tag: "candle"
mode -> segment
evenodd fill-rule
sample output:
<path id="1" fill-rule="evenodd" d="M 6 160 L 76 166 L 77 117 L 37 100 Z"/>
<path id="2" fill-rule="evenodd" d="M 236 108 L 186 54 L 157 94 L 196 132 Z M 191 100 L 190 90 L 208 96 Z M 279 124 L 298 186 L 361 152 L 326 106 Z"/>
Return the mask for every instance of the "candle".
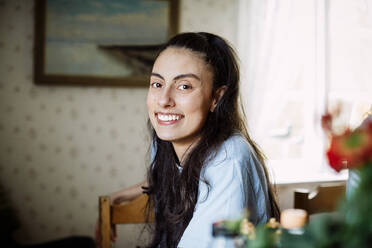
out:
<path id="1" fill-rule="evenodd" d="M 297 229 L 301 228 L 306 224 L 307 218 L 307 213 L 305 210 L 299 209 L 287 209 L 283 211 L 282 210 L 281 215 L 280 222 L 282 227 L 288 229 Z"/>

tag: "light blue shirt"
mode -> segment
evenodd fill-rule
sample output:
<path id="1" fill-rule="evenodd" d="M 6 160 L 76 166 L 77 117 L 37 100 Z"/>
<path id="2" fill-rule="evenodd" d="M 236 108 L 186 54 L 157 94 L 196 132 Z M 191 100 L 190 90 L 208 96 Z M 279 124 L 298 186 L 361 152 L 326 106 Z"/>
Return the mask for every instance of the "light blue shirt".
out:
<path id="1" fill-rule="evenodd" d="M 268 194 L 268 188 L 264 174 L 263 168 L 249 143 L 240 134 L 236 134 L 225 141 L 212 159 L 203 167 L 200 178 L 208 181 L 210 185 L 210 189 L 208 194 L 208 186 L 200 179 L 197 204 L 196 204 L 193 216 L 180 241 L 177 247 L 188 248 L 205 248 L 209 246 L 212 241 L 212 226 L 213 222 L 224 219 L 229 219 L 239 217 L 245 208 L 248 208 L 250 213 L 250 220 L 255 224 L 267 222 L 271 212 Z"/>

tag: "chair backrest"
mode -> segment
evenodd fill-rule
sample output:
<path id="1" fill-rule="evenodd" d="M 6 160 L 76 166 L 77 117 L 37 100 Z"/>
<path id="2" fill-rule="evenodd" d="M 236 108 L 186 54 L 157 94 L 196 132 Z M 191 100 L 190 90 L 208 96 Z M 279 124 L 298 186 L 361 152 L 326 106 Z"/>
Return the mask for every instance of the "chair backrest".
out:
<path id="1" fill-rule="evenodd" d="M 334 185 L 320 185 L 316 190 L 311 192 L 306 189 L 296 189 L 294 193 L 294 208 L 303 209 L 307 211 L 309 215 L 311 214 L 325 212 L 331 212 L 335 210 L 339 202 L 345 195 L 345 184 L 338 184 Z"/>
<path id="2" fill-rule="evenodd" d="M 99 196 L 99 222 L 101 235 L 100 246 L 102 248 L 107 248 L 111 247 L 110 235 L 111 229 L 111 225 L 122 224 L 131 224 L 144 223 L 153 221 L 154 217 L 155 216 L 151 215 L 149 221 L 146 216 L 145 210 L 148 198 L 147 194 L 144 194 L 130 202 L 124 204 L 116 205 L 110 205 L 110 196 Z"/>

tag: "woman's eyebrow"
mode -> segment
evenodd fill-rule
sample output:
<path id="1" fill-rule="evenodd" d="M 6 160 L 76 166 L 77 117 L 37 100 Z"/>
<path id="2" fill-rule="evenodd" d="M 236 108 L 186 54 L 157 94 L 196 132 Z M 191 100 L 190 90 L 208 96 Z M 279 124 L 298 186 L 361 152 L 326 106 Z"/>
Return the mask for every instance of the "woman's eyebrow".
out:
<path id="1" fill-rule="evenodd" d="M 174 80 L 177 80 L 182 78 L 191 77 L 196 79 L 200 81 L 202 80 L 196 75 L 192 73 L 188 73 L 186 74 L 181 74 L 175 77 Z"/>
<path id="2" fill-rule="evenodd" d="M 191 77 L 196 79 L 200 81 L 202 80 L 195 74 L 191 73 L 186 73 L 188 74 L 182 74 L 176 76 L 176 78 L 175 76 L 173 80 L 177 80 L 183 78 Z M 152 76 L 154 76 L 160 78 L 160 79 L 165 80 L 164 77 L 157 73 L 152 72 L 151 75 Z"/>
<path id="3" fill-rule="evenodd" d="M 157 73 L 152 72 L 151 75 L 151 76 L 155 76 L 160 78 L 160 79 L 164 80 L 164 77 Z"/>

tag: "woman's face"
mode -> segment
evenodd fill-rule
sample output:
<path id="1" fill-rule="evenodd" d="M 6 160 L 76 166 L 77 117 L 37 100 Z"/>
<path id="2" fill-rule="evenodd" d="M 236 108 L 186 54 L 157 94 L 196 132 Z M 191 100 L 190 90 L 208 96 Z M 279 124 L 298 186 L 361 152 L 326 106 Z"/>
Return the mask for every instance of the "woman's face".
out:
<path id="1" fill-rule="evenodd" d="M 163 51 L 156 60 L 154 64 L 150 81 L 150 86 L 147 97 L 147 104 L 149 117 L 153 127 L 160 139 L 172 142 L 175 145 L 189 145 L 198 138 L 201 130 L 206 120 L 207 115 L 214 107 L 214 101 L 212 97 L 212 86 L 213 74 L 200 55 L 184 48 L 174 48 L 170 47 Z"/>

